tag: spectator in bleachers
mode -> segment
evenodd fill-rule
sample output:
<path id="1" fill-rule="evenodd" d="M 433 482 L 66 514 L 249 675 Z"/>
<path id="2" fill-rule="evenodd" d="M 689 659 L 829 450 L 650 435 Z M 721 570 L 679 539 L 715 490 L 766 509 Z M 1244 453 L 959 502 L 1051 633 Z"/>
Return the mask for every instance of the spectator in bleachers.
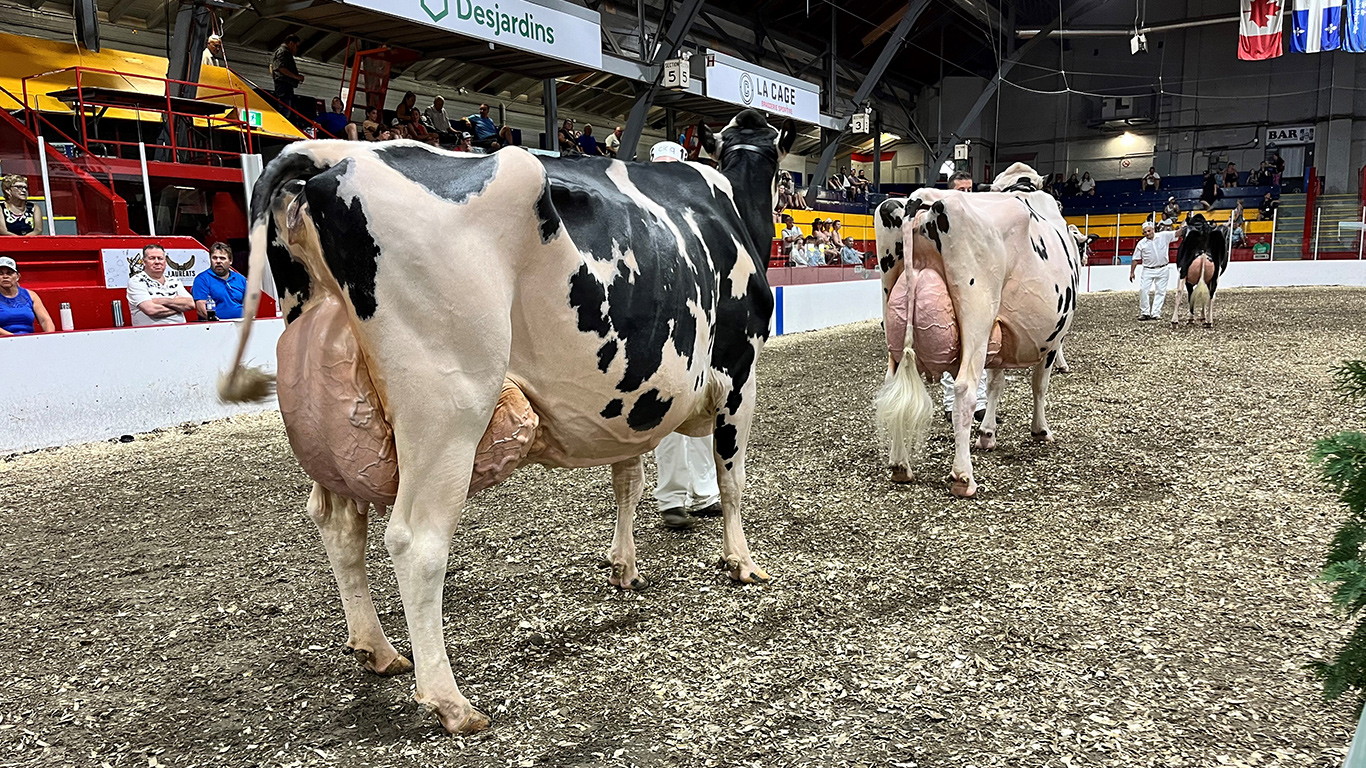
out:
<path id="1" fill-rule="evenodd" d="M 1169 196 L 1168 200 L 1163 210 L 1163 220 L 1166 225 L 1170 227 L 1175 225 L 1180 218 L 1182 211 L 1179 204 L 1174 196 Z"/>
<path id="2" fill-rule="evenodd" d="M 207 66 L 226 67 L 225 53 L 220 35 L 215 34 L 211 34 L 206 41 L 206 47 L 201 56 L 201 67 Z"/>
<path id="3" fill-rule="evenodd" d="M 209 256 L 210 269 L 198 274 L 193 283 L 191 293 L 199 320 L 208 319 L 207 302 L 213 300 L 216 318 L 221 320 L 240 319 L 243 313 L 243 301 L 246 291 L 246 278 L 240 273 L 232 269 L 232 250 L 226 243 L 216 242 L 210 247 Z"/>
<path id="4" fill-rule="evenodd" d="M 417 98 L 415 92 L 407 92 L 395 110 L 398 131 L 403 137 L 432 144 L 437 144 L 437 136 L 428 131 L 421 121 L 421 114 L 416 106 Z"/>
<path id="5" fill-rule="evenodd" d="M 1158 233 L 1151 221 L 1142 224 L 1143 236 L 1138 242 L 1132 255 L 1129 281 L 1133 282 L 1137 268 L 1141 265 L 1144 269 L 1139 292 L 1140 321 L 1156 320 L 1160 318 L 1167 291 L 1171 243 L 1183 235 L 1180 229 Z"/>
<path id="6" fill-rule="evenodd" d="M 43 215 L 36 205 L 28 200 L 29 187 L 27 177 L 19 174 L 10 174 L 0 179 L 0 191 L 3 195 L 3 215 L 0 219 L 0 235 L 26 236 L 43 234 Z"/>
<path id="7" fill-rule="evenodd" d="M 1274 215 L 1274 210 L 1279 206 L 1279 201 L 1272 198 L 1272 193 L 1266 192 L 1259 206 L 1259 218 L 1263 220 L 1270 220 Z"/>
<path id="8" fill-rule="evenodd" d="M 1238 186 L 1238 172 L 1234 162 L 1229 162 L 1226 167 L 1223 174 L 1223 186 L 1227 188 L 1234 188 Z"/>
<path id="9" fill-rule="evenodd" d="M 1095 196 L 1096 184 L 1088 171 L 1083 173 L 1079 186 L 1081 196 Z"/>
<path id="10" fill-rule="evenodd" d="M 836 248 L 842 248 L 846 241 L 842 229 L 842 220 L 832 220 L 830 223 L 830 242 Z"/>
<path id="11" fill-rule="evenodd" d="M 1235 208 L 1229 219 L 1229 229 L 1232 247 L 1243 247 L 1245 238 L 1244 229 L 1244 209 L 1241 199 L 1236 204 Z"/>
<path id="12" fill-rule="evenodd" d="M 19 274 L 15 260 L 9 257 L 0 257 L 0 336 L 33 334 L 35 322 L 42 328 L 41 332 L 51 332 L 55 330 L 55 325 L 38 295 L 32 291 L 19 286 Z"/>
<path id="13" fill-rule="evenodd" d="M 1081 191 L 1081 183 L 1077 173 L 1073 172 L 1069 177 L 1065 183 L 1064 190 L 1064 195 L 1071 197 L 1080 195 Z"/>
<path id="14" fill-rule="evenodd" d="M 845 197 L 845 191 L 841 180 L 838 174 L 834 174 L 829 177 L 826 185 L 827 189 L 833 193 L 833 197 L 838 200 L 843 200 Z"/>
<path id="15" fill-rule="evenodd" d="M 1272 184 L 1273 176 L 1273 172 L 1268 162 L 1263 160 L 1255 174 L 1250 174 L 1250 183 L 1259 186 L 1268 186 Z"/>
<path id="16" fill-rule="evenodd" d="M 1223 193 L 1220 187 L 1218 177 L 1213 171 L 1207 171 L 1204 178 L 1201 195 L 1199 199 L 1204 211 L 1208 211 L 1213 209 L 1218 199 L 1222 197 Z"/>
<path id="17" fill-rule="evenodd" d="M 623 133 L 623 126 L 617 126 L 614 131 L 607 136 L 603 144 L 605 150 L 605 154 L 613 158 L 618 158 L 620 150 L 621 141 L 621 137 Z"/>
<path id="18" fill-rule="evenodd" d="M 1281 185 L 1285 168 L 1285 161 L 1277 152 L 1273 152 L 1268 161 L 1272 171 L 1272 184 L 1276 186 Z"/>
<path id="19" fill-rule="evenodd" d="M 186 323 L 185 313 L 195 308 L 194 300 L 179 280 L 165 276 L 167 261 L 165 249 L 158 244 L 149 244 L 142 248 L 142 270 L 129 278 L 126 296 L 134 326 Z"/>
<path id="20" fill-rule="evenodd" d="M 318 122 L 328 133 L 337 138 L 345 138 L 351 140 L 357 140 L 358 136 L 357 126 L 351 122 L 345 112 L 344 102 L 338 97 L 333 97 L 331 101 L 331 110 L 318 117 Z"/>
<path id="21" fill-rule="evenodd" d="M 602 151 L 593 134 L 593 127 L 589 124 L 585 124 L 583 131 L 577 140 L 581 153 L 587 156 L 602 156 Z"/>
<path id="22" fill-rule="evenodd" d="M 803 248 L 804 260 L 797 266 L 805 266 L 816 267 L 825 265 L 825 256 L 824 251 L 814 237 L 803 238 Z"/>
<path id="23" fill-rule="evenodd" d="M 562 122 L 562 126 L 558 129 L 557 140 L 559 150 L 562 155 L 578 155 L 582 153 L 578 144 L 578 134 L 574 127 L 575 120 L 567 118 Z"/>
<path id="24" fill-rule="evenodd" d="M 974 187 L 973 177 L 968 171 L 958 171 L 952 175 L 950 179 L 949 188 L 957 191 L 972 192 Z"/>
<path id="25" fill-rule="evenodd" d="M 1161 177 L 1155 169 L 1155 166 L 1151 166 L 1147 174 L 1142 179 L 1142 191 L 1146 192 L 1151 191 L 1160 191 Z"/>
<path id="26" fill-rule="evenodd" d="M 393 133 L 380 122 L 380 108 L 371 106 L 366 109 L 366 118 L 361 127 L 361 134 L 366 141 L 376 142 L 389 140 L 393 138 Z"/>
<path id="27" fill-rule="evenodd" d="M 861 265 L 864 261 L 864 254 L 856 250 L 852 246 L 852 239 L 844 241 L 840 249 L 840 262 L 845 265 Z"/>
<path id="28" fill-rule="evenodd" d="M 1057 173 L 1053 181 L 1051 192 L 1055 198 L 1060 201 L 1065 191 L 1065 181 L 1062 173 Z"/>
<path id="29" fill-rule="evenodd" d="M 488 151 L 495 151 L 505 146 L 513 145 L 513 138 L 511 128 L 505 125 L 499 126 L 489 117 L 490 111 L 489 104 L 480 104 L 477 114 L 468 116 L 467 120 L 473 128 L 474 138 L 474 144 Z"/>
<path id="30" fill-rule="evenodd" d="M 274 94 L 278 100 L 290 108 L 294 108 L 295 88 L 305 80 L 304 76 L 299 73 L 295 59 L 300 43 L 300 38 L 295 34 L 289 34 L 272 55 L 269 67 L 273 80 Z"/>
<path id="31" fill-rule="evenodd" d="M 796 191 L 791 174 L 786 170 L 780 170 L 778 178 L 778 197 L 777 210 L 780 214 L 785 209 L 808 210 L 804 198 Z"/>
<path id="32" fill-rule="evenodd" d="M 444 108 L 444 97 L 438 95 L 433 98 L 432 104 L 423 111 L 422 115 L 433 130 L 440 134 L 447 134 L 452 133 L 452 127 L 448 116 Z"/>
<path id="33" fill-rule="evenodd" d="M 795 222 L 792 216 L 787 214 L 782 214 L 782 222 L 785 226 L 782 232 L 782 237 L 781 254 L 791 260 L 795 258 L 794 250 L 798 245 L 799 241 L 803 238 L 803 232 Z"/>

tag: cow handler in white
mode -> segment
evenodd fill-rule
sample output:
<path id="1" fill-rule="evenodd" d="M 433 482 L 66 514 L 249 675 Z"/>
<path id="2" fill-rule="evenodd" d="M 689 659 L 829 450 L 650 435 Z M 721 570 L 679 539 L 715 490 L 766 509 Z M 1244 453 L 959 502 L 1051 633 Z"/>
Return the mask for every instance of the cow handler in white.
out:
<path id="1" fill-rule="evenodd" d="M 656 447 L 657 482 L 654 497 L 660 505 L 661 526 L 674 530 L 687 530 L 696 526 L 698 517 L 716 517 L 722 514 L 712 437 L 691 437 L 671 432 Z M 686 159 L 686 151 L 682 145 L 669 141 L 656 143 L 651 149 L 650 156 L 651 162 L 680 162 Z"/>
<path id="2" fill-rule="evenodd" d="M 1184 227 L 1158 233 L 1152 221 L 1145 221 L 1142 226 L 1143 238 L 1139 240 L 1132 257 L 1129 281 L 1133 282 L 1137 268 L 1141 264 L 1143 269 L 1139 292 L 1139 321 L 1156 320 L 1160 318 L 1167 291 L 1168 281 L 1169 248 L 1172 242 L 1180 238 L 1184 232 Z"/>

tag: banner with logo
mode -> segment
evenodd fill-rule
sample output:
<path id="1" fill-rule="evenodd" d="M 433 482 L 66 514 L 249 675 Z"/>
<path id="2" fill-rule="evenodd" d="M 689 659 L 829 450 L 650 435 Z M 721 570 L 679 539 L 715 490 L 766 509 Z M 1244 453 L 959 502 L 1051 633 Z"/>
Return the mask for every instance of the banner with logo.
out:
<path id="1" fill-rule="evenodd" d="M 1240 28 L 1238 58 L 1244 60 L 1263 60 L 1282 56 L 1282 8 L 1279 0 L 1241 0 Z"/>
<path id="2" fill-rule="evenodd" d="M 705 50 L 706 69 L 705 94 L 710 98 L 813 124 L 820 123 L 820 89 L 818 85 L 784 75 L 711 50 Z"/>
<path id="3" fill-rule="evenodd" d="M 1290 44 L 1292 52 L 1301 53 L 1312 53 L 1336 50 L 1341 44 L 1342 0 L 1294 0 L 1292 15 L 1293 26 Z"/>
<path id="4" fill-rule="evenodd" d="M 1366 52 L 1366 0 L 1346 0 L 1342 48 L 1353 53 L 1361 53 Z"/>
<path id="5" fill-rule="evenodd" d="M 130 277 L 142 270 L 142 252 L 140 248 L 113 248 L 101 250 L 106 288 L 115 289 L 126 289 Z M 183 284 L 187 291 L 191 289 L 195 277 L 209 268 L 208 250 L 199 249 L 186 249 L 172 248 L 166 250 L 167 260 L 166 276 L 177 279 Z"/>
<path id="6" fill-rule="evenodd" d="M 563 11 L 523 0 L 390 0 L 341 0 L 345 3 L 478 39 L 597 69 L 602 67 L 600 17 L 597 12 L 565 3 Z"/>

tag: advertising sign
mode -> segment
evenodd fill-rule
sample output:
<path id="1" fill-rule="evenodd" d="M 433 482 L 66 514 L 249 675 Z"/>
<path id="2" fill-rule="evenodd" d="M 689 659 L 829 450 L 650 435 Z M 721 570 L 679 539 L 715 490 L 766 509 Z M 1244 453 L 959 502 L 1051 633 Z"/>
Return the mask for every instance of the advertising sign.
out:
<path id="1" fill-rule="evenodd" d="M 1292 145 L 1310 144 L 1314 143 L 1315 133 L 1315 127 L 1311 125 L 1301 126 L 1271 126 L 1266 129 L 1266 144 L 1276 144 L 1281 146 Z"/>
<path id="2" fill-rule="evenodd" d="M 101 250 L 104 270 L 106 288 L 115 289 L 127 288 L 129 278 L 141 270 L 142 253 L 140 248 L 114 248 Z M 208 251 L 201 249 L 186 249 L 172 248 L 166 250 L 167 262 L 166 277 L 177 278 L 188 291 L 192 285 L 196 276 L 209 268 Z"/>
<path id="3" fill-rule="evenodd" d="M 563 11 L 523 0 L 342 0 L 347 4 L 364 8 L 490 42 L 597 69 L 602 67 L 600 18 L 597 12 L 565 3 Z"/>
<path id="4" fill-rule="evenodd" d="M 809 123 L 820 123 L 820 89 L 818 85 L 784 75 L 711 50 L 707 50 L 705 92 L 708 97 Z"/>

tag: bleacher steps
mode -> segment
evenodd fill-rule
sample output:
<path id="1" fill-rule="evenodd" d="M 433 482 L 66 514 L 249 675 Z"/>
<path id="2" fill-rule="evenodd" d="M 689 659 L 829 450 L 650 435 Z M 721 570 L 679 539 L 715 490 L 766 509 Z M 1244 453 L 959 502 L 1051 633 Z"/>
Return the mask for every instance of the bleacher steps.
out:
<path id="1" fill-rule="evenodd" d="M 1303 235 L 1305 194 L 1283 194 L 1280 198 L 1280 203 L 1276 219 L 1276 229 L 1274 235 L 1274 256 L 1278 258 L 1300 258 Z"/>
<path id="2" fill-rule="evenodd" d="M 1339 229 L 1339 222 L 1351 222 L 1360 223 L 1362 212 L 1358 197 L 1354 194 L 1321 194 L 1316 201 L 1318 224 L 1318 251 L 1355 251 L 1358 247 L 1357 229 Z"/>

